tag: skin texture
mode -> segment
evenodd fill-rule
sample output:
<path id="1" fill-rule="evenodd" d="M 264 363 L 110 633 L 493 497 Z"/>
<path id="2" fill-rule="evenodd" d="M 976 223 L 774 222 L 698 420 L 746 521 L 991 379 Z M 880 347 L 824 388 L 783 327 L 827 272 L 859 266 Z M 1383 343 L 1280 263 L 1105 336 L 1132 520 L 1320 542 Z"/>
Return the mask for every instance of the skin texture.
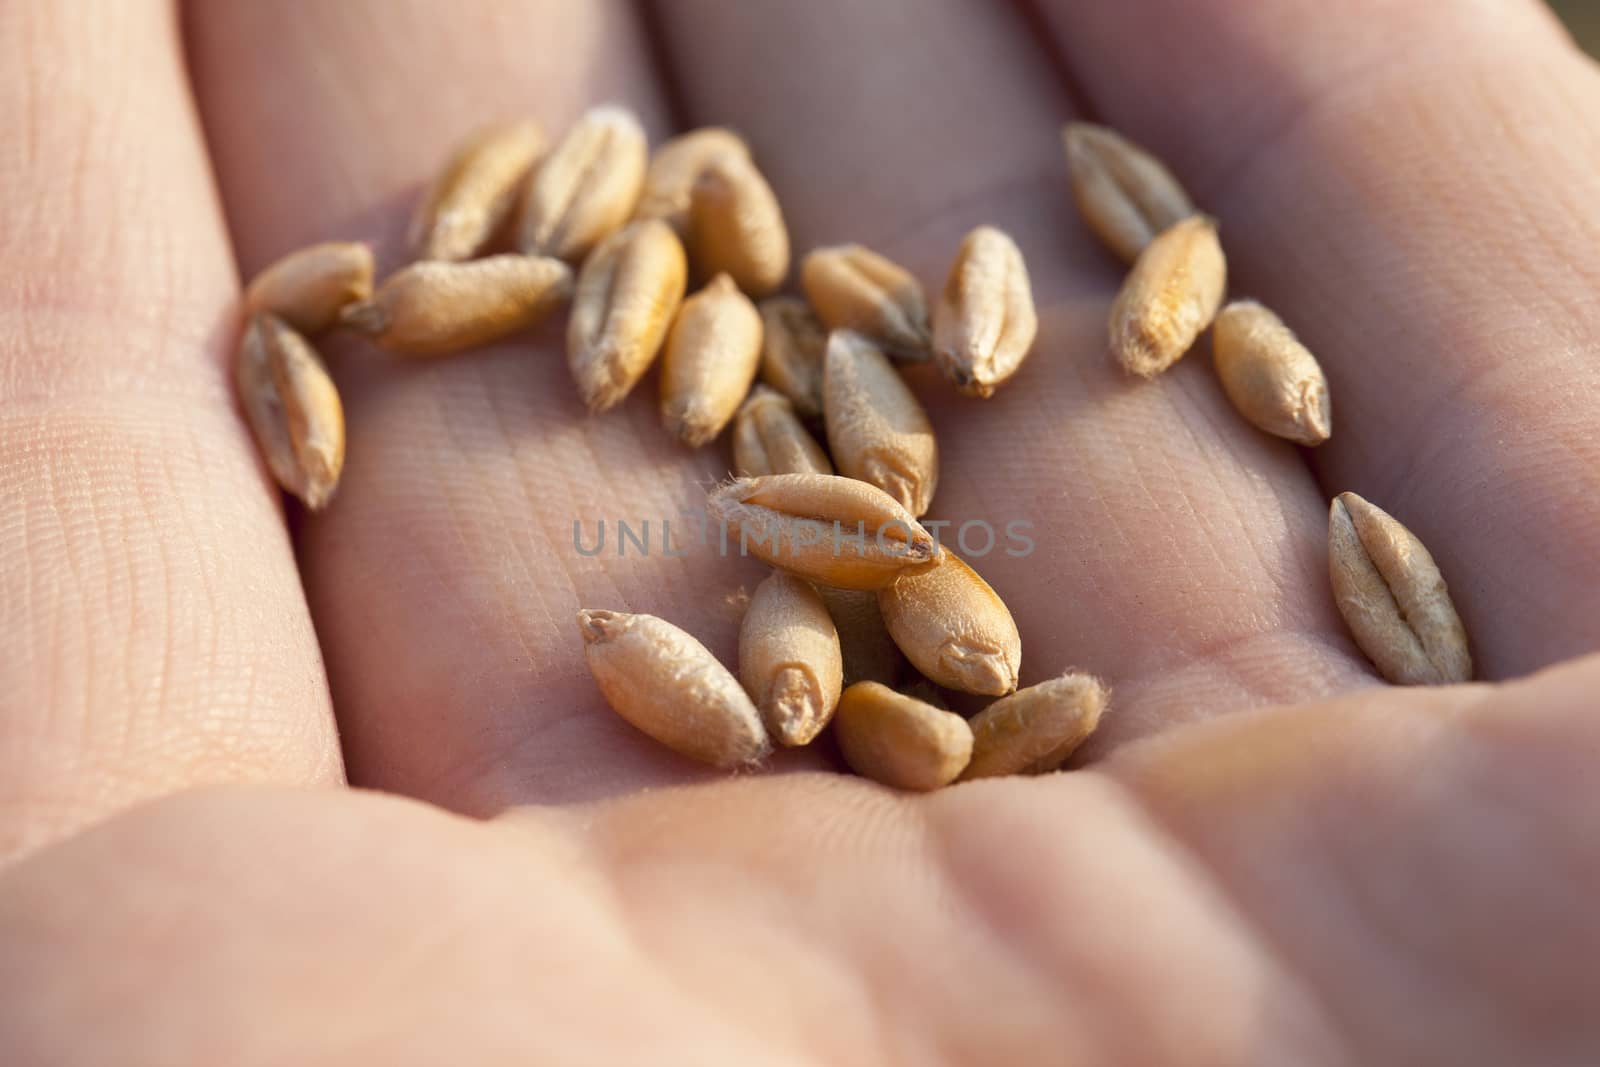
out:
<path id="1" fill-rule="evenodd" d="M 70 6 L 36 0 L 0 6 L 0 96 L 24 164 L 0 167 L 0 694 L 0 1033 L 17 1063 L 293 1062 L 1088 1063 L 1584 1063 L 1600 1044 L 1590 1004 L 1600 951 L 1588 888 L 1600 874 L 1591 772 L 1600 749 L 1594 560 L 1600 557 L 1599 311 L 1593 253 L 1600 230 L 1600 79 L 1532 2 L 1038 0 L 1028 8 L 920 0 L 788 5 L 671 0 L 645 20 L 623 3 L 254 2 Z M 584 668 L 571 611 L 598 601 L 670 617 L 731 663 L 739 599 L 761 568 L 710 554 L 580 557 L 571 521 L 666 516 L 699 506 L 726 459 L 665 448 L 649 389 L 589 420 L 567 377 L 559 327 L 436 365 L 401 366 L 356 342 L 326 346 L 349 418 L 349 460 L 336 504 L 313 522 L 282 512 L 227 385 L 238 277 L 317 239 L 372 240 L 387 275 L 419 190 L 465 132 L 532 108 L 552 134 L 607 99 L 636 108 L 654 136 L 708 121 L 740 129 L 780 198 L 797 249 L 859 240 L 937 285 L 963 233 L 983 221 L 1017 235 L 1036 285 L 1040 341 L 1013 383 L 983 405 L 954 397 L 931 366 L 907 371 L 946 451 L 935 518 L 1033 521 L 1033 554 L 972 559 L 1014 612 L 1028 648 L 1024 685 L 1077 665 L 1106 679 L 1115 703 L 1074 775 L 971 783 L 915 800 L 823 773 L 815 752 L 774 761 L 775 774 L 716 781 L 607 712 Z M 1162 156 L 1224 230 L 1235 286 L 1278 310 L 1322 361 L 1340 412 L 1339 433 L 1309 460 L 1237 419 L 1202 359 L 1185 359 L 1155 383 L 1128 382 L 1100 357 L 1119 270 L 1072 214 L 1056 132 L 1075 113 L 1113 123 Z M 1348 487 L 1408 521 L 1449 579 L 1484 685 L 1438 692 L 1382 688 L 1344 632 L 1326 589 L 1324 525 L 1328 497 Z"/>

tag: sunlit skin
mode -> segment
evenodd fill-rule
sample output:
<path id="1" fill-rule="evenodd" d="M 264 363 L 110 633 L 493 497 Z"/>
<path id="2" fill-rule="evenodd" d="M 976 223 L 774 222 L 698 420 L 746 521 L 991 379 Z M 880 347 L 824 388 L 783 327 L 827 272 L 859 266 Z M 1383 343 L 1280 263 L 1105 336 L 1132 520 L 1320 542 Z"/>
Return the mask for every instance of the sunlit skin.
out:
<path id="1" fill-rule="evenodd" d="M 11 152 L 0 179 L 0 1040 L 7 1063 L 1362 1064 L 1578 1064 L 1598 1050 L 1600 762 L 1600 358 L 1600 77 L 1533 0 L 1428 5 L 1401 0 L 1035 0 L 1025 17 L 1004 3 L 664 0 L 645 18 L 622 0 L 205 2 L 74 5 L 25 0 L 0 6 L 0 102 Z M 655 139 L 706 122 L 738 129 L 781 200 L 796 252 L 855 240 L 902 263 L 935 292 L 964 233 L 985 222 L 1015 235 L 1034 281 L 1040 336 L 1029 362 L 987 402 L 958 397 L 932 365 L 907 372 L 940 435 L 941 472 L 930 519 L 1031 522 L 1032 553 L 964 556 L 1011 606 L 1022 635 L 1024 685 L 1081 666 L 1113 687 L 1103 727 L 1066 775 L 974 782 L 911 798 L 842 775 L 827 744 L 733 779 L 686 764 L 605 710 L 583 665 L 579 606 L 661 614 L 733 664 L 740 602 L 765 569 L 700 546 L 682 555 L 574 551 L 572 521 L 680 521 L 728 471 L 724 447 L 685 450 L 661 431 L 653 378 L 616 410 L 589 418 L 568 375 L 561 325 L 453 359 L 406 363 L 353 339 L 323 342 L 350 421 L 343 486 L 324 515 L 284 512 L 229 389 L 239 281 L 291 249 L 323 239 L 373 240 L 382 276 L 399 265 L 414 200 L 463 136 L 530 111 L 553 133 L 605 100 L 633 107 Z M 1231 411 L 1202 346 L 1153 383 L 1127 379 L 1106 355 L 1106 316 L 1124 269 L 1074 218 L 1058 127 L 1076 114 L 1114 124 L 1162 155 L 1221 227 L 1235 295 L 1261 299 L 1319 356 L 1333 395 L 1333 439 L 1311 455 L 1261 433 Z M 1426 542 L 1451 585 L 1483 684 L 1434 691 L 1383 686 L 1333 610 L 1324 560 L 1327 500 L 1349 488 L 1396 515 Z"/>

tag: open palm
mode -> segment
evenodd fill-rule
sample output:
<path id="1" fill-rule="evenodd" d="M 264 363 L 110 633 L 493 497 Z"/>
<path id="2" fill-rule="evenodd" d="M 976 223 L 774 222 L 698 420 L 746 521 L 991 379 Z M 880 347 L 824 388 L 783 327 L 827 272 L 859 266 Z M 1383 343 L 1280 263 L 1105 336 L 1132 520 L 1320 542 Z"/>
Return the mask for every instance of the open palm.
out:
<path id="1" fill-rule="evenodd" d="M 1532 0 L 1262 0 L 745 2 L 508 2 L 204 0 L 187 7 L 36 3 L 0 7 L 0 98 L 24 162 L 0 169 L 0 488 L 0 1002 L 0 1040 L 26 1063 L 504 1062 L 617 1063 L 1582 1063 L 1600 1050 L 1600 932 L 1588 914 L 1600 867 L 1596 701 L 1600 640 L 1600 318 L 1592 251 L 1600 234 L 1600 79 Z M 582 557 L 571 526 L 693 512 L 727 459 L 669 444 L 646 386 L 617 413 L 583 416 L 554 330 L 438 363 L 404 363 L 354 344 L 327 347 L 350 413 L 350 461 L 337 502 L 290 537 L 227 386 L 238 275 L 313 239 L 371 238 L 391 268 L 417 186 L 454 142 L 483 122 L 533 112 L 554 129 L 606 98 L 633 105 L 656 131 L 716 121 L 741 130 L 783 201 L 797 248 L 859 239 L 937 283 L 963 232 L 984 221 L 1009 229 L 1028 255 L 1042 322 L 1034 357 L 991 402 L 967 401 L 913 370 L 943 447 L 935 518 L 1032 522 L 1033 553 L 979 562 L 1022 627 L 1024 684 L 1081 665 L 1111 682 L 1115 707 L 1077 773 L 971 784 L 912 800 L 825 771 L 826 753 L 787 754 L 769 775 L 719 781 L 645 740 L 603 707 L 585 670 L 573 613 L 579 605 L 657 612 L 731 653 L 739 598 L 761 569 L 712 554 Z M 1335 437 L 1311 461 L 1239 420 L 1198 352 L 1154 384 L 1126 381 L 1104 358 L 1104 316 L 1121 273 L 1072 217 L 1055 131 L 1086 111 L 1151 144 L 1222 223 L 1236 291 L 1269 301 L 1321 357 L 1333 388 Z M 1325 501 L 1349 487 L 1389 509 L 1427 541 L 1452 585 L 1482 677 L 1522 682 L 1419 692 L 1381 687 L 1339 625 L 1325 579 Z"/>

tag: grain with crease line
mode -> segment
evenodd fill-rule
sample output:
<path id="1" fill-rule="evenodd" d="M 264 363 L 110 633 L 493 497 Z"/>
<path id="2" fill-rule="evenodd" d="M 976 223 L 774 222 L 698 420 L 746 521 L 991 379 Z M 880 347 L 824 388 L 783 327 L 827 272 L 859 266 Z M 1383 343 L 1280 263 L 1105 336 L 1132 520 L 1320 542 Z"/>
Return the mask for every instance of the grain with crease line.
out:
<path id="1" fill-rule="evenodd" d="M 1330 507 L 1329 526 L 1330 577 L 1336 604 L 1357 643 L 1390 683 L 1406 685 L 1442 685 L 1470 681 L 1472 665 L 1466 632 L 1435 561 L 1421 541 L 1396 519 L 1356 494 L 1347 491 L 1334 499 Z"/>
<path id="2" fill-rule="evenodd" d="M 825 353 L 824 382 L 824 410 L 827 435 L 834 464 L 841 474 L 877 485 L 919 518 L 929 509 L 937 486 L 939 470 L 937 444 L 930 421 L 921 405 L 880 348 L 864 336 L 848 330 L 835 330 L 829 337 Z"/>
<path id="3" fill-rule="evenodd" d="M 1104 244 L 1130 265 L 1157 235 L 1196 212 L 1191 199 L 1165 165 L 1147 151 L 1107 127 L 1078 122 L 1066 125 L 1063 135 L 1072 190 L 1082 218 Z"/>
<path id="4" fill-rule="evenodd" d="M 687 281 L 687 263 L 682 243 L 669 225 L 657 219 L 633 223 L 605 240 L 588 258 L 579 276 L 568 325 L 568 363 L 583 402 L 593 412 L 605 411 L 619 403 L 644 375 L 657 356 L 684 295 Z"/>
<path id="5" fill-rule="evenodd" d="M 914 362 L 928 360 L 931 340 L 926 299 L 921 283 L 907 270 L 882 255 L 856 243 L 815 249 L 802 260 L 801 282 L 811 306 L 828 330 L 850 329 L 871 338 L 897 359 Z"/>
<path id="6" fill-rule="evenodd" d="M 763 319 L 764 329 L 761 377 L 765 383 L 789 398 L 799 415 L 809 417 L 821 416 L 824 356 L 828 332 L 804 300 L 780 296 L 763 300 L 759 306 Z"/>
<path id="7" fill-rule="evenodd" d="M 427 191 L 413 218 L 407 241 L 417 259 L 459 261 L 479 256 L 509 220 L 524 185 L 545 144 L 544 130 L 536 120 L 525 120 L 492 126 L 476 133 L 452 155 Z"/>
<path id="8" fill-rule="evenodd" d="M 833 468 L 826 454 L 796 415 L 793 404 L 783 395 L 763 385 L 756 385 L 736 414 L 732 436 L 735 473 L 741 477 L 796 473 L 834 474 Z"/>
<path id="9" fill-rule="evenodd" d="M 637 118 L 624 107 L 597 107 L 584 114 L 539 166 L 529 183 L 522 201 L 519 246 L 524 253 L 555 257 L 578 265 L 594 247 L 630 219 L 643 187 L 648 155 L 645 133 Z"/>
<path id="10" fill-rule="evenodd" d="M 680 236 L 687 234 L 692 189 L 706 166 L 714 160 L 727 156 L 749 158 L 748 146 L 738 135 L 722 127 L 706 127 L 690 131 L 670 139 L 656 149 L 648 167 L 643 191 L 634 213 L 634 220 L 659 219 L 669 223 Z"/>
<path id="11" fill-rule="evenodd" d="M 1029 274 L 1021 250 L 1008 235 L 992 226 L 980 226 L 971 231 L 961 244 L 933 318 L 933 354 L 942 372 L 963 394 L 986 399 L 1015 374 L 1033 346 L 1038 326 Z"/>
<path id="12" fill-rule="evenodd" d="M 708 515 L 730 530 L 729 550 L 746 553 L 798 576 L 824 585 L 852 589 L 879 589 L 907 569 L 928 566 L 940 552 L 931 534 L 891 497 L 868 483 L 844 477 L 814 474 L 789 474 L 736 479 L 712 491 L 708 498 Z"/>
<path id="13" fill-rule="evenodd" d="M 263 312 L 251 317 L 242 336 L 234 374 L 242 406 L 266 463 L 280 486 L 300 499 L 313 512 L 326 507 L 337 488 L 345 455 L 345 429 L 341 399 L 321 360 L 308 341 L 277 317 Z"/>

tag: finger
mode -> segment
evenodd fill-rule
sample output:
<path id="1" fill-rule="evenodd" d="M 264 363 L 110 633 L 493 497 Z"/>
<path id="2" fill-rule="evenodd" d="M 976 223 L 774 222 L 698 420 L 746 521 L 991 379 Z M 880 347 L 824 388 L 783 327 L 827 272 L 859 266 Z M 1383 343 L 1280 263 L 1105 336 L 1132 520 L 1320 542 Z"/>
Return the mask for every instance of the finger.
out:
<path id="1" fill-rule="evenodd" d="M 1333 702 L 1296 716 L 1268 712 L 1205 726 L 1122 753 L 1104 769 L 1141 799 L 1144 811 L 1213 876 L 1215 884 L 1257 927 L 1261 941 L 1366 1052 L 1361 1062 L 1396 1063 L 1424 1058 L 1448 1063 L 1582 1060 L 1570 1050 L 1594 1045 L 1594 1022 L 1581 994 L 1594 958 L 1587 887 L 1600 864 L 1592 802 L 1594 758 L 1600 743 L 1591 694 L 1600 679 L 1600 657 L 1587 657 L 1508 685 L 1386 692 Z M 1500 1005 L 1492 1020 L 1459 1007 L 1482 997 Z M 1438 1027 L 1417 1028 L 1419 1017 L 1451 1021 Z"/>
<path id="2" fill-rule="evenodd" d="M 485 825 L 375 794 L 219 790 L 148 807 L 36 858 L 0 880 L 0 1025 L 21 1062 L 267 1061 L 292 1042 L 301 1060 L 648 1063 L 1257 1064 L 1585 1064 L 1597 1042 L 1592 985 L 1600 931 L 1589 918 L 1600 853 L 1592 803 L 1599 659 L 1510 686 L 1387 691 L 1314 707 L 1272 711 L 1176 732 L 1090 772 L 970 783 L 914 800 L 837 776 L 741 781 L 656 793 L 566 813 L 534 809 Z M 194 1020 L 272 1017 L 276 1026 L 197 1031 Z M 138 998 L 152 958 L 162 958 L 165 997 Z"/>
<path id="3" fill-rule="evenodd" d="M 0 857 L 32 847 L 139 799 L 201 782 L 256 779 L 291 782 L 338 781 L 340 766 L 319 658 L 280 514 L 235 408 L 223 363 L 232 342 L 235 279 L 184 82 L 173 13 L 162 3 L 84 6 L 17 2 L 0 7 L 0 110 L 10 117 L 9 166 L 0 167 L 0 202 L 9 205 L 0 243 L 0 635 Z"/>
<path id="4" fill-rule="evenodd" d="M 715 452 L 686 453 L 661 432 L 649 381 L 623 410 L 588 419 L 568 375 L 559 323 L 537 335 L 439 362 L 407 364 L 360 346 L 331 349 L 350 419 L 349 460 L 337 504 L 303 530 L 302 554 L 311 600 L 327 653 L 352 780 L 475 812 L 495 812 L 509 803 L 587 798 L 704 773 L 634 731 L 605 707 L 584 665 L 576 609 L 613 608 L 658 613 L 700 637 L 726 662 L 733 662 L 739 584 L 753 585 L 760 571 L 703 553 L 669 557 L 662 546 L 663 520 L 672 525 L 676 552 L 693 542 L 689 518 L 727 465 Z M 399 239 L 419 188 L 457 142 L 483 123 L 532 113 L 557 137 L 582 109 L 608 100 L 631 104 L 658 134 L 668 126 L 639 27 L 625 4 L 369 2 L 269 7 L 244 0 L 191 8 L 191 54 L 228 211 L 246 273 L 298 244 L 337 237 L 378 239 L 381 262 L 400 262 Z M 649 521 L 647 553 L 617 543 L 620 519 L 638 536 Z M 592 557 L 579 551 L 575 522 L 589 551 L 601 522 L 609 529 L 605 552 Z"/>
<path id="5" fill-rule="evenodd" d="M 1600 646 L 1593 580 L 1600 554 L 1600 365 L 1592 356 L 1600 331 L 1590 260 L 1600 222 L 1600 132 L 1589 118 L 1600 99 L 1594 66 L 1574 51 L 1541 5 L 1515 0 L 1446 5 L 1280 0 L 1246 5 L 1155 0 L 1138 6 L 1052 2 L 1046 4 L 1063 54 L 1104 116 L 1169 157 L 1206 208 L 1220 215 L 1238 289 L 1271 302 L 1324 360 L 1334 397 L 1335 437 L 1316 454 L 1325 490 L 1356 489 L 1412 525 L 1438 558 L 1473 638 L 1479 672 L 1488 678 L 1520 673 Z"/>
<path id="6" fill-rule="evenodd" d="M 1266 701 L 1287 701 L 1360 682 L 1326 590 L 1322 499 L 1295 453 L 1242 426 L 1197 358 L 1153 384 L 1132 384 L 1112 370 L 1104 354 L 1107 306 L 1119 278 L 1070 218 L 1057 130 L 1068 111 L 1062 87 L 1025 23 L 1006 5 L 900 0 L 878 3 L 738 4 L 676 1 L 658 6 L 668 53 L 693 122 L 726 122 L 748 133 L 785 206 L 799 252 L 823 243 L 857 239 L 907 264 L 935 294 L 964 231 L 978 223 L 997 223 L 1014 233 L 1025 250 L 1040 307 L 1041 337 L 1019 377 L 988 402 L 963 401 L 929 373 L 911 374 L 938 430 L 943 465 L 932 517 L 953 522 L 945 536 L 956 539 L 964 522 L 988 522 L 1003 540 L 974 564 L 1012 606 L 1022 630 L 1024 682 L 1080 665 L 1108 676 L 1118 695 L 1118 712 L 1103 728 L 1106 741 L 1143 734 L 1172 721 Z M 1010 557 L 1003 533 L 1009 522 L 1030 523 L 1031 553 Z M 960 545 L 984 545 L 978 527 Z"/>

